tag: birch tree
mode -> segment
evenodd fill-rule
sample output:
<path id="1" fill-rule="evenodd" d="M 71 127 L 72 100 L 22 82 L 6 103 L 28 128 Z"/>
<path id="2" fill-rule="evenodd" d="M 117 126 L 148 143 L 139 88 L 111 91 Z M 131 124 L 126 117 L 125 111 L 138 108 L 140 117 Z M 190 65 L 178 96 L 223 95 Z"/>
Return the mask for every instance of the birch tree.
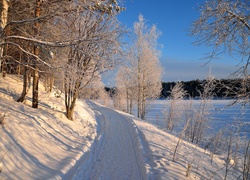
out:
<path id="1" fill-rule="evenodd" d="M 132 111 L 134 99 L 133 91 L 134 93 L 134 83 L 132 80 L 132 74 L 131 69 L 130 69 L 126 66 L 122 66 L 124 67 L 119 68 L 118 72 L 116 76 L 116 86 L 117 90 L 116 91 L 116 95 L 114 99 L 114 107 L 118 109 L 126 112 L 130 114 L 132 114 Z"/>
<path id="2" fill-rule="evenodd" d="M 147 105 L 148 107 L 149 100 L 155 99 L 155 98 L 159 97 L 162 88 L 161 83 L 161 79 L 162 69 L 160 65 L 159 58 L 160 53 L 159 52 L 159 45 L 157 44 L 157 40 L 160 34 L 155 25 L 149 28 L 145 25 L 145 21 L 142 15 L 139 15 L 139 21 L 134 23 L 134 29 L 135 39 L 133 39 L 131 47 L 128 54 L 128 58 L 127 75 L 126 73 L 123 75 L 129 76 L 133 85 L 131 88 L 131 92 L 133 96 L 133 99 L 137 106 L 137 117 L 145 120 L 146 110 Z"/>
<path id="3" fill-rule="evenodd" d="M 1 15 L 0 20 L 0 34 L 3 34 L 4 32 L 4 30 L 7 24 L 8 13 L 9 5 L 9 1 L 7 0 L 4 0 L 0 1 L 0 17 Z M 0 46 L 0 69 L 2 69 L 3 55 L 3 46 Z M 5 43 L 4 42 L 1 38 L 1 43 Z M 3 77 L 4 75 L 6 73 L 3 73 Z"/>

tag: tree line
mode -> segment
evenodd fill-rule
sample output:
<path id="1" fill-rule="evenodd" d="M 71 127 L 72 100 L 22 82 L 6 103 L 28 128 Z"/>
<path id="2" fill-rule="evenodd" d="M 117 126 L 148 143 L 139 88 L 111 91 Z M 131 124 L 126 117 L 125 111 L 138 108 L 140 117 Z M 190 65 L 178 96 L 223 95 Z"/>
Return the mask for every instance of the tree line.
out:
<path id="1" fill-rule="evenodd" d="M 215 79 L 215 88 L 214 88 L 212 93 L 214 98 L 236 98 L 239 94 L 239 90 L 242 89 L 242 84 L 244 80 L 245 79 L 240 78 L 237 78 L 233 79 Z M 196 79 L 197 80 L 185 81 L 186 82 L 181 81 L 181 82 L 186 93 L 185 96 L 187 98 L 199 98 L 201 93 L 202 94 L 204 90 L 204 86 L 203 85 L 207 83 L 207 79 L 202 80 Z M 162 85 L 161 98 L 166 98 L 170 97 L 171 93 L 171 89 L 179 82 L 162 82 Z M 250 92 L 249 86 L 248 88 L 247 86 L 246 92 Z"/>
<path id="2" fill-rule="evenodd" d="M 202 80 L 199 79 L 188 81 L 173 82 L 175 81 L 169 82 L 161 82 L 161 87 L 162 85 L 161 91 L 158 97 L 159 98 L 168 98 L 171 96 L 171 92 L 173 88 L 176 84 L 181 83 L 185 92 L 186 92 L 184 97 L 187 98 L 200 98 L 200 93 L 201 95 L 204 91 L 204 84 L 208 83 L 207 82 L 207 79 Z M 212 89 L 213 98 L 232 98 L 230 99 L 236 98 L 240 96 L 240 94 L 238 93 L 242 91 L 244 79 L 242 78 L 237 78 L 233 79 L 215 79 L 214 82 L 215 86 L 213 90 Z M 117 88 L 115 87 L 105 87 L 105 91 L 109 94 L 111 98 L 113 98 L 117 92 Z M 250 87 L 246 87 L 246 92 L 244 93 L 250 92 Z"/>

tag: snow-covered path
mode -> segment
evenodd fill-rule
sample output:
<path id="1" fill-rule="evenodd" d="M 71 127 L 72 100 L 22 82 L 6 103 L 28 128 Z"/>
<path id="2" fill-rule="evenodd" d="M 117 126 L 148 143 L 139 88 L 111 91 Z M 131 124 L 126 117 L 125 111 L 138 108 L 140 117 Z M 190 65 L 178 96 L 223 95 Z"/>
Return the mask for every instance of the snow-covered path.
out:
<path id="1" fill-rule="evenodd" d="M 138 135 L 135 130 L 135 126 L 131 120 L 115 111 L 95 104 L 96 103 L 88 102 L 89 105 L 94 112 L 98 123 L 99 124 L 98 135 L 93 147 L 87 172 L 84 173 L 83 179 L 122 179 L 128 179 L 133 180 L 146 179 L 146 169 L 143 161 L 142 150 L 141 151 Z"/>

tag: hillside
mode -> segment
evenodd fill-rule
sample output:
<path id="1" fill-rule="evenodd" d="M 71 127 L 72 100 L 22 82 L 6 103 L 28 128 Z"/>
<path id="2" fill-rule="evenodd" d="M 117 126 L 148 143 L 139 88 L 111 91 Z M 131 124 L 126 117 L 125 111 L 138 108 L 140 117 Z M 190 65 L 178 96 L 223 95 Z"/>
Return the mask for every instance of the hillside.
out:
<path id="1" fill-rule="evenodd" d="M 91 112 L 86 111 L 86 105 L 83 101 L 78 101 L 77 106 L 77 110 L 75 116 L 75 121 L 70 121 L 65 118 L 63 99 L 54 97 L 54 95 L 44 92 L 43 87 L 40 85 L 40 105 L 39 109 L 33 109 L 30 105 L 30 93 L 24 104 L 15 102 L 14 100 L 21 92 L 22 88 L 20 79 L 14 76 L 8 76 L 4 79 L 0 78 L 0 109 L 1 113 L 6 113 L 6 117 L 3 124 L 0 128 L 1 134 L 0 148 L 1 152 L 1 172 L 0 176 L 4 179 L 48 179 L 52 178 L 59 179 L 69 176 L 72 168 L 83 161 L 96 135 L 96 123 Z"/>
<path id="2" fill-rule="evenodd" d="M 1 136 L 0 146 L 1 154 L 1 171 L 0 178 L 5 179 L 84 179 L 84 177 L 91 179 L 117 179 L 117 177 L 124 179 L 222 179 L 225 174 L 225 159 L 223 156 L 215 155 L 213 163 L 211 164 L 208 151 L 204 153 L 204 150 L 186 141 L 182 141 L 178 149 L 176 161 L 172 161 L 173 151 L 178 139 L 177 137 L 154 126 L 138 119 L 133 116 L 117 111 L 112 110 L 92 102 L 79 100 L 77 104 L 74 121 L 70 121 L 66 119 L 64 114 L 63 97 L 56 98 L 53 93 L 50 94 L 43 91 L 44 87 L 40 86 L 40 105 L 39 109 L 32 109 L 30 106 L 30 93 L 24 105 L 13 100 L 21 93 L 21 80 L 15 76 L 9 76 L 4 79 L 0 77 L 0 109 L 1 113 L 6 113 L 6 117 L 3 124 L 0 126 Z M 240 176 L 238 169 L 230 169 L 227 179 L 235 179 Z M 189 177 L 186 177 L 188 164 L 190 168 Z M 134 164 L 138 168 L 132 168 Z"/>

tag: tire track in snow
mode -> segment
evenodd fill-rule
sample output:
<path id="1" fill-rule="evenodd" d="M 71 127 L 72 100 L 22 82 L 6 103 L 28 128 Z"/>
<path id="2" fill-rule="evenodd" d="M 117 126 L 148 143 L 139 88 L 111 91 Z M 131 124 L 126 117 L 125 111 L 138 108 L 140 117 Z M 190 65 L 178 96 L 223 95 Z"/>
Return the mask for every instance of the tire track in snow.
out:
<path id="1" fill-rule="evenodd" d="M 99 125 L 98 139 L 94 142 L 93 149 L 91 156 L 91 161 L 89 165 L 89 170 L 85 176 L 88 179 L 112 179 L 129 179 L 133 180 L 146 179 L 146 170 L 145 165 L 143 161 L 142 150 L 140 149 L 140 145 L 138 135 L 135 130 L 135 127 L 131 120 L 113 110 L 103 107 L 99 106 L 92 102 L 88 102 L 89 105 L 94 112 Z"/>

